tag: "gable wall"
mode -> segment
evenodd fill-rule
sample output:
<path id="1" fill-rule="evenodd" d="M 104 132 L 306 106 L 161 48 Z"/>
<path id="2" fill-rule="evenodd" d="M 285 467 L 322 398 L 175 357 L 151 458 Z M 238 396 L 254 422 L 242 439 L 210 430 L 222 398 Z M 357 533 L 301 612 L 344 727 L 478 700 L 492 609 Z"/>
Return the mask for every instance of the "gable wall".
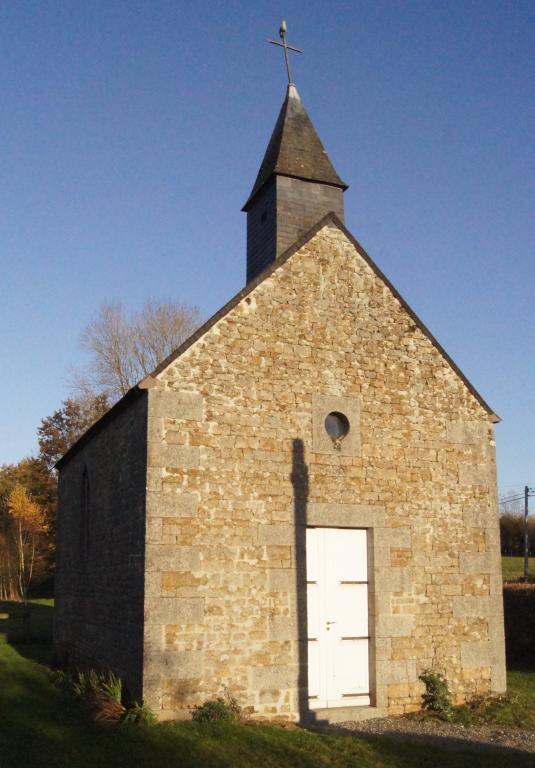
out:
<path id="1" fill-rule="evenodd" d="M 363 526 L 372 532 L 370 587 L 375 705 L 383 711 L 400 712 L 417 708 L 422 690 L 417 674 L 434 664 L 445 670 L 457 698 L 504 688 L 503 636 L 493 430 L 488 414 L 338 228 L 325 227 L 162 373 L 149 395 L 144 697 L 163 716 L 176 714 L 222 692 L 224 685 L 259 715 L 297 718 L 303 709 L 307 673 L 303 673 L 303 534 L 305 525 Z M 314 441 L 318 431 L 318 396 L 343 397 L 360 408 L 359 439 L 351 450 L 323 451 Z"/>
<path id="2" fill-rule="evenodd" d="M 111 670 L 122 678 L 131 695 L 141 699 L 141 674 L 143 631 L 143 592 L 146 462 L 146 423 L 147 397 L 141 396 L 110 421 L 86 443 L 61 469 L 59 484 L 59 502 L 57 526 L 57 568 L 55 582 L 55 646 L 59 661 L 72 666 Z M 81 541 L 81 484 L 85 467 L 89 477 L 89 542 L 86 556 Z"/>

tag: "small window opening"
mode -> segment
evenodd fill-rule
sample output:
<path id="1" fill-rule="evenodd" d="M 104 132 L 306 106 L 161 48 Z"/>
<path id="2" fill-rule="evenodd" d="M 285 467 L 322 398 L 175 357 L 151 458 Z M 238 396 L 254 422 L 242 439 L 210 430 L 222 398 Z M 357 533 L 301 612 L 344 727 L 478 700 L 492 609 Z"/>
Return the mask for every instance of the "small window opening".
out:
<path id="1" fill-rule="evenodd" d="M 267 220 L 267 211 L 264 211 L 261 216 L 261 222 L 262 224 L 266 222 Z"/>
<path id="2" fill-rule="evenodd" d="M 350 424 L 348 419 L 342 412 L 330 412 L 325 419 L 325 428 L 327 433 L 331 438 L 335 449 L 340 450 L 342 441 L 347 435 L 350 429 Z"/>

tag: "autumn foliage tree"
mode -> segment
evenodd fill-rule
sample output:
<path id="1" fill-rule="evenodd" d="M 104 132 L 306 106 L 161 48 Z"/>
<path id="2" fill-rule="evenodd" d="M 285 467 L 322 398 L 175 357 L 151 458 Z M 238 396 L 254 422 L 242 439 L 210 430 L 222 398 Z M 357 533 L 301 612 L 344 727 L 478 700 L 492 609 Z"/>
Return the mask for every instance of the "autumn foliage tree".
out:
<path id="1" fill-rule="evenodd" d="M 96 421 L 108 410 L 109 402 L 105 394 L 93 395 L 82 398 L 64 400 L 61 408 L 55 411 L 52 415 L 42 419 L 38 432 L 38 440 L 41 459 L 51 471 L 55 464 L 84 433 Z"/>
<path id="2" fill-rule="evenodd" d="M 32 575 L 33 581 L 45 578 L 50 574 L 53 568 L 53 550 L 52 545 L 57 503 L 57 482 L 44 461 L 35 457 L 28 457 L 13 465 L 0 466 L 0 599 L 21 599 L 20 589 L 17 583 L 17 555 L 15 548 L 13 528 L 14 522 L 10 509 L 17 497 L 12 495 L 16 488 L 23 489 L 27 497 L 38 509 L 43 518 L 43 536 L 39 536 L 39 558 Z"/>
<path id="3" fill-rule="evenodd" d="M 49 548 L 48 527 L 44 510 L 34 501 L 26 488 L 21 483 L 15 483 L 7 498 L 7 514 L 3 515 L 0 539 L 2 546 L 2 561 L 0 569 L 0 594 L 3 599 L 27 599 L 28 589 L 33 579 L 46 565 L 46 560 Z"/>
<path id="4" fill-rule="evenodd" d="M 69 449 L 108 409 L 117 400 L 191 335 L 201 322 L 197 309 L 176 302 L 149 300 L 139 312 L 130 313 L 119 303 L 105 304 L 83 332 L 82 346 L 89 356 L 88 365 L 75 372 L 73 386 L 75 397 L 63 401 L 60 408 L 42 420 L 38 430 L 39 456 L 22 459 L 18 464 L 0 466 L 0 599 L 25 598 L 30 582 L 53 575 L 55 522 L 57 506 L 57 479 L 54 465 Z"/>

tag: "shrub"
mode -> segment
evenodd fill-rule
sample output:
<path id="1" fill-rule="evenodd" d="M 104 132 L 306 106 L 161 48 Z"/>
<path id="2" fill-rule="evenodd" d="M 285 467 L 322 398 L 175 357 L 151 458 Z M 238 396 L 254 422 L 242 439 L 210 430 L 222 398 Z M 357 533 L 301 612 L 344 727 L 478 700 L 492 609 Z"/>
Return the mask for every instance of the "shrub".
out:
<path id="1" fill-rule="evenodd" d="M 113 700 L 120 704 L 122 700 L 122 680 L 111 672 L 108 672 L 107 675 L 100 676 L 99 683 L 99 688 Z"/>
<path id="2" fill-rule="evenodd" d="M 422 694 L 423 706 L 424 709 L 437 714 L 443 719 L 450 720 L 453 712 L 451 693 L 446 679 L 443 674 L 435 670 L 427 669 L 418 677 L 425 685 L 426 691 Z"/>
<path id="3" fill-rule="evenodd" d="M 210 722 L 221 721 L 235 723 L 240 721 L 241 717 L 241 708 L 234 696 L 225 691 L 225 697 L 219 697 L 214 700 L 209 700 L 200 706 L 194 708 L 192 715 L 193 720 L 199 722 Z"/>
<path id="4" fill-rule="evenodd" d="M 121 721 L 126 724 L 143 725 L 152 725 L 157 722 L 157 718 L 150 708 L 144 703 L 140 704 L 134 701 L 133 704 L 127 708 Z"/>
<path id="5" fill-rule="evenodd" d="M 78 670 L 73 673 L 70 678 L 71 691 L 77 698 L 84 698 L 93 693 L 100 692 L 120 705 L 122 696 L 122 680 L 111 672 L 102 673 L 92 669 L 87 670 Z"/>
<path id="6" fill-rule="evenodd" d="M 86 670 L 76 670 L 70 673 L 60 670 L 54 670 L 50 674 L 53 683 L 62 691 L 83 701 L 89 708 L 95 720 L 102 723 L 114 723 L 121 722 L 139 725 L 150 725 L 156 722 L 157 718 L 147 705 L 134 702 L 125 706 L 122 705 L 123 688 L 121 679 L 111 672 L 102 673 L 92 669 Z"/>
<path id="7" fill-rule="evenodd" d="M 62 670 L 51 670 L 50 673 L 50 677 L 54 685 L 58 688 L 65 693 L 72 693 L 72 679 L 70 675 Z"/>

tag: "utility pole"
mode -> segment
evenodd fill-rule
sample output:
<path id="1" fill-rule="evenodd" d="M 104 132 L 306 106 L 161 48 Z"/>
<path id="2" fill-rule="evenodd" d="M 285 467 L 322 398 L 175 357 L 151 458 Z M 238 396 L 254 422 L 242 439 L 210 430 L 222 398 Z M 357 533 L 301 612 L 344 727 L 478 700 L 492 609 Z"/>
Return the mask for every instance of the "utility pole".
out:
<path id="1" fill-rule="evenodd" d="M 524 581 L 528 583 L 529 577 L 529 497 L 535 496 L 535 487 L 531 488 L 525 485 L 523 494 L 519 493 L 501 500 L 499 504 L 504 505 L 510 502 L 517 502 L 524 498 L 524 543 L 523 547 L 524 559 Z M 504 511 L 507 511 L 504 506 Z"/>
<path id="2" fill-rule="evenodd" d="M 528 527 L 529 501 L 530 490 L 528 486 L 525 486 L 524 491 L 524 581 L 528 583 L 529 575 L 529 531 Z"/>

